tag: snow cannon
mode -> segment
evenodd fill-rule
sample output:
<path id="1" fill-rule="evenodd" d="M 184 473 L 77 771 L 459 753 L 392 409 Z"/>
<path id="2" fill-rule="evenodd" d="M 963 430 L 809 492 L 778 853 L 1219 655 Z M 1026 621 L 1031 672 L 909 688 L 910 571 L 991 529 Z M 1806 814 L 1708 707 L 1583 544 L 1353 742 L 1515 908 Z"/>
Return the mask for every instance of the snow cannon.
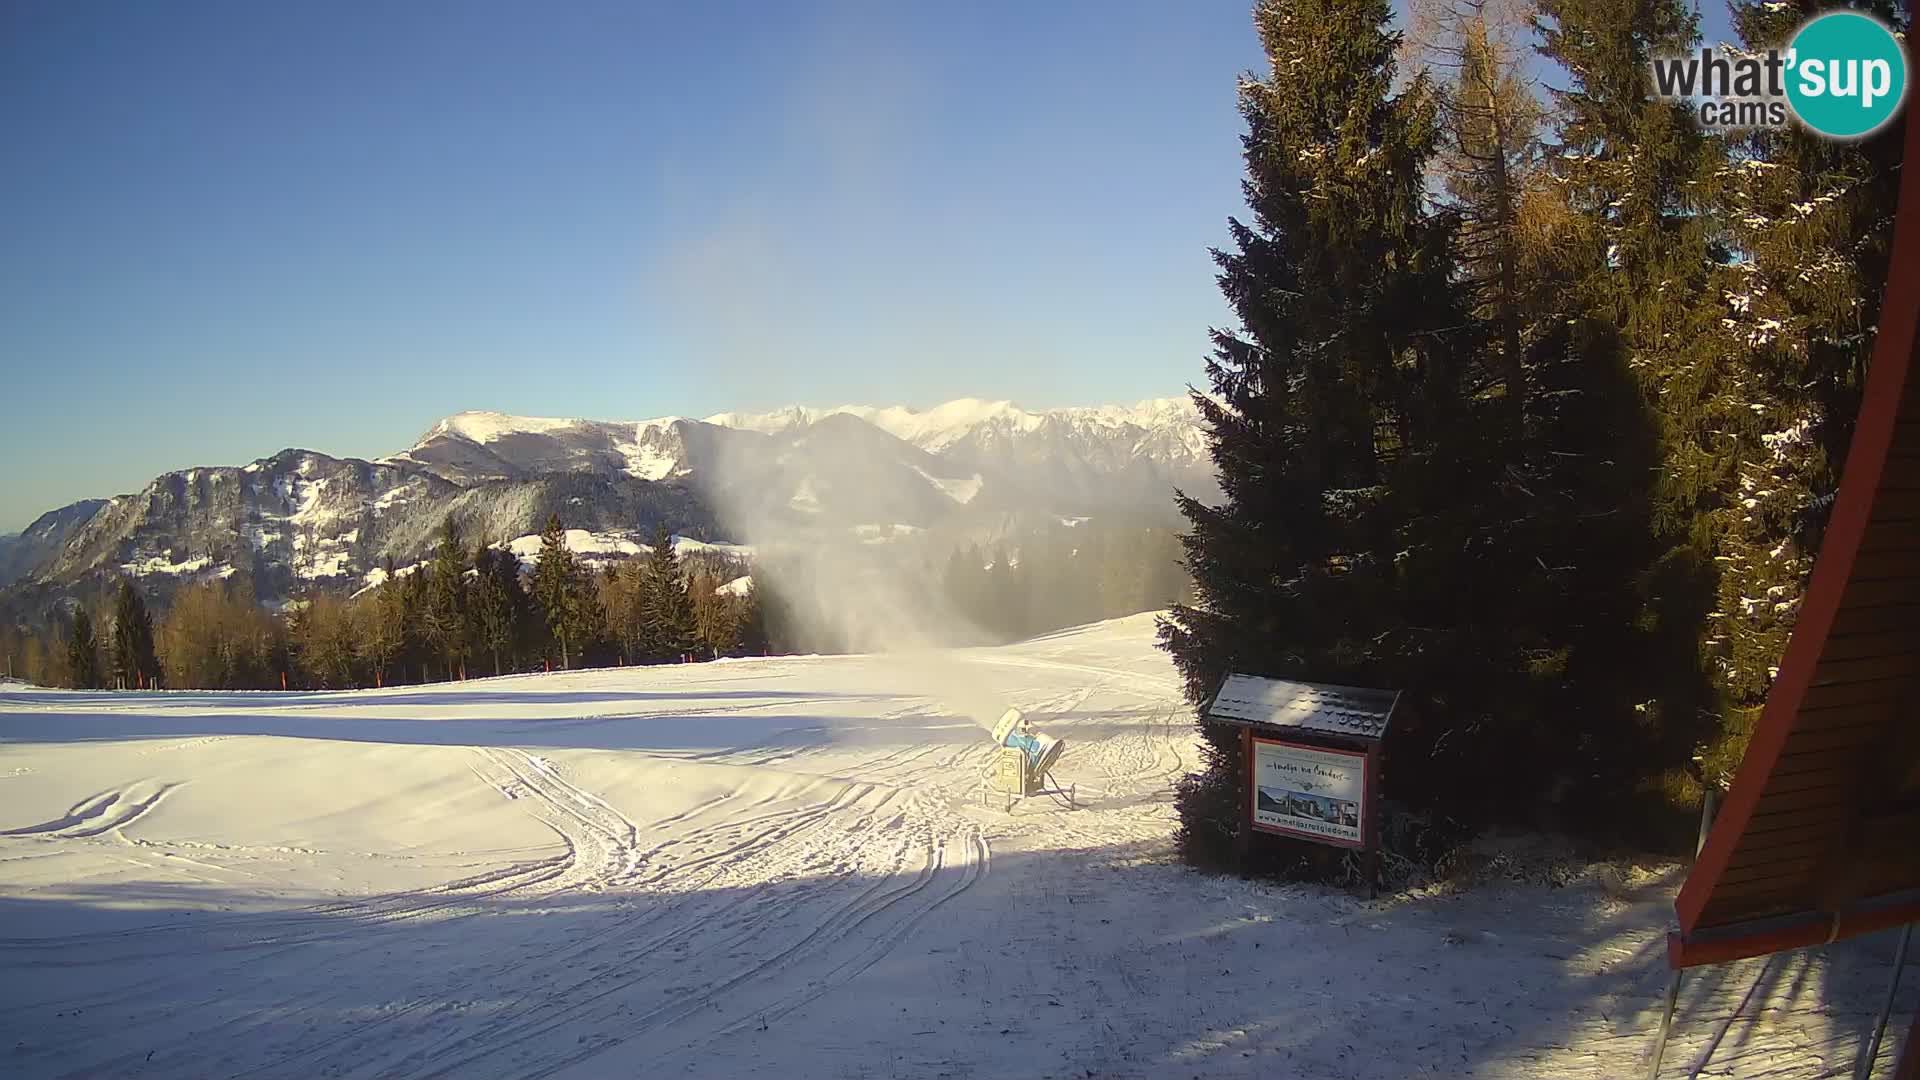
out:
<path id="1" fill-rule="evenodd" d="M 1051 777 L 1051 770 L 1064 751 L 1064 740 L 1034 732 L 1028 719 L 1020 710 L 1009 708 L 991 730 L 992 743 L 996 749 L 992 769 L 983 799 L 987 803 L 996 795 L 1005 800 L 1008 811 L 1021 799 L 1045 795 L 1075 806 L 1073 786 L 1063 788 Z"/>

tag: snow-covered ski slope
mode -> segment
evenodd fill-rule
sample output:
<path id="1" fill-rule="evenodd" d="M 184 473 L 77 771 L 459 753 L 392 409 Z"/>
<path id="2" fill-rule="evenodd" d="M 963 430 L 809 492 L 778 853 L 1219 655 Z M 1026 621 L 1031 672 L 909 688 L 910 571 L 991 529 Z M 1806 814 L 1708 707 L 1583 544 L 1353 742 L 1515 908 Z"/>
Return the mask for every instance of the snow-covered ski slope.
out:
<path id="1" fill-rule="evenodd" d="M 1659 956 L 1673 878 L 1631 894 L 1518 886 L 1369 903 L 1338 892 L 1204 878 L 1170 861 L 1171 784 L 1196 758 L 1175 676 L 1141 615 L 1003 648 L 926 655 L 787 658 L 520 677 L 334 694 L 119 694 L 0 689 L 0 1073 L 10 1077 L 1186 1077 L 1626 1076 L 1648 1048 L 1664 977 Z M 1813 1076 L 1846 1066 L 1887 976 L 1891 948 L 1878 938 L 1835 951 L 1740 965 L 1696 979 L 1685 995 L 1668 1074 L 1681 1077 L 1712 1044 L 1711 1075 Z M 1069 743 L 1059 779 L 1079 785 L 1082 810 L 1029 802 L 1010 815 L 980 804 L 989 748 L 981 723 L 1011 704 Z"/>

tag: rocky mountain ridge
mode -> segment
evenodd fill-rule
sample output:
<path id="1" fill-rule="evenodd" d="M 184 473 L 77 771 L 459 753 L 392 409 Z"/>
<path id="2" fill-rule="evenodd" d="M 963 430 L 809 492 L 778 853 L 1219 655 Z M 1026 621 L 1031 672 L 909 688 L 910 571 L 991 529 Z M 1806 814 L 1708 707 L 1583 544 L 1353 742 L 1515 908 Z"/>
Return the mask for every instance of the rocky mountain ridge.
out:
<path id="1" fill-rule="evenodd" d="M 262 598 L 291 597 L 310 588 L 358 588 L 389 559 L 403 566 L 425 555 L 441 522 L 452 514 L 472 537 L 503 541 L 534 532 L 551 512 L 574 528 L 644 534 L 657 526 L 700 540 L 748 542 L 793 530 L 842 530 L 855 542 L 1015 514 L 1077 517 L 1110 512 L 1166 517 L 1174 486 L 1211 495 L 1213 476 L 1196 410 L 1182 398 L 1121 407 L 1028 411 L 1006 403 L 964 399 L 924 411 L 853 406 L 620 422 L 464 412 L 435 423 L 412 447 L 374 462 L 291 448 L 243 466 L 186 469 L 162 474 L 138 493 L 75 503 L 44 515 L 22 533 L 0 541 L 0 585 L 17 596 L 87 590 L 120 575 L 133 576 L 160 594 L 183 582 L 245 574 Z"/>

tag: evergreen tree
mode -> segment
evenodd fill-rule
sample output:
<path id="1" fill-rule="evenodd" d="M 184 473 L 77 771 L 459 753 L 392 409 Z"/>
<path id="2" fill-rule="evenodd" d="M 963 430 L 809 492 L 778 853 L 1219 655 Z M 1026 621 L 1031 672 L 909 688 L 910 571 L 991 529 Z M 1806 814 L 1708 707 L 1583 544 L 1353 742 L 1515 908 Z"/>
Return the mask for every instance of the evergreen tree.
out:
<path id="1" fill-rule="evenodd" d="M 116 588 L 111 646 L 111 662 L 115 685 L 120 688 L 146 689 L 159 667 L 155 650 L 153 621 L 138 590 L 124 577 Z"/>
<path id="2" fill-rule="evenodd" d="M 593 619 L 592 606 L 586 576 L 578 561 L 566 545 L 564 526 L 556 514 L 550 516 L 542 532 L 540 559 L 531 576 L 531 593 L 540 610 L 549 633 L 560 648 L 562 669 L 570 667 L 573 646 L 589 636 Z"/>
<path id="3" fill-rule="evenodd" d="M 981 553 L 976 546 L 969 544 L 958 548 L 951 554 L 943 576 L 942 586 L 949 608 L 970 626 L 971 630 L 963 636 L 970 640 L 982 636 L 986 630 L 988 621 L 985 611 L 987 592 L 987 582 Z"/>
<path id="4" fill-rule="evenodd" d="M 1025 628 L 1024 610 L 1025 606 L 1024 576 L 1014 558 L 1005 545 L 996 545 L 991 563 L 984 572 L 984 586 L 980 600 L 983 606 L 983 616 L 990 633 L 996 641 L 1011 641 L 1023 636 Z"/>
<path id="5" fill-rule="evenodd" d="M 1109 544 L 1105 531 L 1091 522 L 1083 522 L 1075 528 L 1070 577 L 1066 583 L 1069 625 L 1098 621 L 1107 616 L 1102 594 L 1102 582 L 1106 564 L 1106 554 Z"/>
<path id="6" fill-rule="evenodd" d="M 769 631 L 763 598 L 764 590 L 761 575 L 765 568 L 756 568 L 756 576 L 752 586 L 740 596 L 735 635 L 737 648 L 744 656 L 768 655 L 773 650 L 773 645 Z"/>
<path id="7" fill-rule="evenodd" d="M 405 630 L 403 644 L 402 663 L 407 672 L 418 672 L 418 682 L 423 684 L 429 681 L 428 663 L 433 654 L 433 647 L 425 632 L 426 614 L 429 604 L 431 566 L 420 565 L 398 580 Z"/>
<path id="8" fill-rule="evenodd" d="M 472 616 L 477 644 L 491 654 L 493 675 L 503 674 L 502 652 L 511 655 L 527 615 L 528 602 L 519 579 L 518 559 L 509 551 L 482 545 L 475 557 L 476 576 L 472 593 Z"/>
<path id="9" fill-rule="evenodd" d="M 406 590 L 396 576 L 392 557 L 387 557 L 380 585 L 359 601 L 364 613 L 360 623 L 362 635 L 359 641 L 359 656 L 372 670 L 376 685 L 386 686 L 389 669 L 405 652 L 411 617 L 408 607 Z"/>
<path id="10" fill-rule="evenodd" d="M 91 618 L 83 608 L 76 611 L 72 620 L 66 651 L 68 685 L 76 689 L 95 689 L 101 686 L 99 663 L 99 649 Z"/>
<path id="11" fill-rule="evenodd" d="M 656 528 L 646 565 L 644 613 L 655 655 L 671 663 L 696 650 L 697 640 L 694 614 L 671 538 L 663 524 Z"/>
<path id="12" fill-rule="evenodd" d="M 464 663 L 473 635 L 471 622 L 467 576 L 469 559 L 458 525 L 449 515 L 443 523 L 440 539 L 430 566 L 420 572 L 427 573 L 426 605 L 421 613 L 424 636 L 441 657 L 449 680 L 464 677 Z"/>
<path id="13" fill-rule="evenodd" d="M 1154 605 L 1149 601 L 1151 570 L 1143 533 L 1111 534 L 1105 548 L 1105 560 L 1100 569 L 1100 614 L 1102 618 L 1112 618 L 1147 610 Z"/>
<path id="14" fill-rule="evenodd" d="M 1144 610 L 1164 609 L 1191 601 L 1191 581 L 1182 562 L 1179 536 L 1170 530 L 1150 529 L 1145 532 L 1142 544 L 1144 568 Z"/>
<path id="15" fill-rule="evenodd" d="M 1646 616 L 1647 584 L 1662 548 L 1651 535 L 1648 481 L 1661 460 L 1641 381 L 1616 311 L 1601 304 L 1621 250 L 1594 213 L 1616 214 L 1624 204 L 1596 203 L 1577 175 L 1601 149 L 1588 144 L 1561 156 L 1544 152 L 1538 133 L 1545 120 L 1521 55 L 1534 0 L 1422 0 L 1413 5 L 1422 58 L 1443 82 L 1443 145 L 1436 161 L 1447 208 L 1457 215 L 1458 280 L 1487 351 L 1463 385 L 1475 396 L 1480 438 L 1460 440 L 1463 459 L 1475 459 L 1472 482 L 1453 494 L 1464 511 L 1457 543 L 1418 571 L 1430 586 L 1420 625 L 1447 625 L 1461 656 L 1457 677 L 1441 680 L 1448 705 L 1399 737 L 1398 757 L 1423 761 L 1422 770 L 1397 772 L 1396 793 L 1412 802 L 1445 802 L 1450 815 L 1573 824 L 1546 812 L 1589 814 L 1586 825 L 1639 827 L 1614 809 L 1611 793 L 1661 767 L 1643 724 L 1646 687 L 1620 674 L 1648 670 L 1654 644 Z M 1502 789 L 1506 805 L 1477 805 L 1460 786 Z M 1452 792 L 1408 790 L 1422 776 L 1455 778 Z M 1631 50 L 1631 35 L 1609 31 L 1582 42 L 1614 41 Z M 1638 94 L 1644 78 L 1621 78 L 1616 87 Z"/>
<path id="16" fill-rule="evenodd" d="M 1720 145 L 1699 132 L 1686 104 L 1651 97 L 1647 65 L 1652 54 L 1685 52 L 1697 39 L 1696 16 L 1679 0 L 1540 0 L 1542 53 L 1567 68 L 1570 87 L 1557 93 L 1559 152 L 1552 168 L 1574 222 L 1561 244 L 1580 351 L 1587 363 L 1604 363 L 1612 352 L 1633 375 L 1650 439 L 1651 458 L 1636 485 L 1645 489 L 1646 536 L 1633 574 L 1638 594 L 1613 616 L 1637 631 L 1619 660 L 1642 699 L 1586 728 L 1613 766 L 1590 777 L 1594 790 L 1618 790 L 1641 776 L 1689 764 L 1695 745 L 1711 730 L 1717 709 L 1707 677 L 1706 627 L 1715 591 L 1716 539 L 1708 515 L 1732 489 L 1736 457 L 1728 452 L 1728 428 L 1746 406 L 1738 360 L 1723 331 L 1721 299 L 1712 291 L 1726 259 L 1711 201 L 1724 159 Z"/>
<path id="17" fill-rule="evenodd" d="M 1784 130 L 1754 129 L 1729 138 L 1730 159 L 1723 170 L 1719 216 L 1739 257 L 1725 266 L 1716 293 L 1740 372 L 1732 408 L 1723 419 L 1722 453 L 1733 459 L 1732 489 L 1709 514 L 1721 574 L 1707 639 L 1714 677 L 1726 704 L 1725 722 L 1702 758 L 1708 781 L 1729 783 L 1783 654 L 1812 565 L 1822 523 L 1836 489 L 1880 315 L 1904 136 L 1904 116 L 1862 142 L 1835 142 L 1794 126 Z M 1782 44 L 1823 5 L 1799 1 L 1734 3 L 1734 24 L 1746 49 L 1757 51 Z M 1856 5 L 1903 31 L 1909 19 L 1904 7 L 1879 2 Z"/>
<path id="18" fill-rule="evenodd" d="M 1438 137 L 1435 96 L 1423 75 L 1396 92 L 1391 8 L 1384 0 L 1267 0 L 1254 13 L 1272 73 L 1241 86 L 1247 197 L 1254 223 L 1229 222 L 1237 251 L 1215 253 L 1223 292 L 1239 317 L 1239 332 L 1216 331 L 1207 371 L 1214 396 L 1196 394 L 1225 496 L 1216 508 L 1181 494 L 1178 504 L 1193 528 L 1183 543 L 1196 583 L 1196 604 L 1175 608 L 1160 631 L 1198 704 L 1229 670 L 1341 681 L 1405 684 L 1418 674 L 1404 658 L 1425 649 L 1407 612 L 1424 598 L 1402 596 L 1446 543 L 1435 502 L 1470 485 L 1459 436 L 1475 427 L 1459 410 L 1464 371 L 1463 309 L 1451 282 L 1451 221 L 1428 213 L 1422 179 Z M 1179 792 L 1183 851 L 1197 862 L 1220 862 L 1240 829 L 1247 789 L 1238 729 L 1202 722 L 1207 743 L 1202 771 Z M 1295 847 L 1286 857 L 1318 857 Z"/>

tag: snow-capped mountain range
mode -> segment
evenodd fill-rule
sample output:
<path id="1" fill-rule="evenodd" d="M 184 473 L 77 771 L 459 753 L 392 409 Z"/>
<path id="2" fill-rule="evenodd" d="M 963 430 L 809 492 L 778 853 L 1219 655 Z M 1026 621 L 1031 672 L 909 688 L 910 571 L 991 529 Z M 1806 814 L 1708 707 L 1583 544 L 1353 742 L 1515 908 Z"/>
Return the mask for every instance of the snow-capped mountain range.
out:
<path id="1" fill-rule="evenodd" d="M 1132 407 L 1028 411 L 1008 403 L 964 399 L 924 411 L 856 406 L 822 409 L 795 407 L 764 413 L 722 413 L 702 419 L 671 417 L 622 422 L 526 417 L 480 412 L 461 413 L 438 423 L 413 447 L 385 461 L 418 465 L 447 481 L 467 485 L 563 471 L 688 484 L 709 498 L 721 517 L 736 528 L 817 514 L 845 524 L 892 522 L 924 527 L 963 506 L 978 509 L 1037 509 L 1078 515 L 1116 509 L 1164 510 L 1174 486 L 1210 493 L 1213 475 L 1197 413 L 1188 399 L 1151 400 Z"/>
<path id="2" fill-rule="evenodd" d="M 1111 484 L 1136 473 L 1144 494 L 1158 501 L 1170 481 L 1210 483 L 1211 467 L 1197 413 L 1187 398 L 1167 398 L 1131 406 L 1028 411 L 1010 403 L 963 399 L 923 411 L 850 405 L 823 409 L 796 406 L 765 413 L 726 412 L 700 419 L 669 417 L 621 422 L 517 416 L 488 412 L 461 413 L 439 422 L 414 446 L 389 460 L 410 460 L 454 481 L 501 479 L 553 470 L 619 473 L 656 482 L 739 465 L 780 446 L 804 455 L 826 443 L 849 449 L 864 439 L 868 448 L 931 472 L 933 485 L 966 503 L 991 474 L 1017 474 L 1024 484 L 1052 498 L 1096 504 L 1111 500 Z M 930 463 L 863 432 L 870 429 L 926 454 Z"/>
<path id="3" fill-rule="evenodd" d="M 1016 513 L 1081 516 L 1113 512 L 1168 516 L 1174 487 L 1209 496 L 1217 490 L 1197 410 L 1183 397 L 1119 407 L 1025 410 L 1010 403 L 964 399 L 926 410 L 848 406 L 620 422 L 465 412 L 435 423 L 411 448 L 370 462 L 292 448 L 243 466 L 184 469 L 159 476 L 140 493 L 77 503 L 46 514 L 18 536 L 0 539 L 0 581 L 15 598 L 58 592 L 126 573 L 162 590 L 181 581 L 246 572 L 262 596 L 289 595 L 311 585 L 354 587 L 389 559 L 405 565 L 425 553 L 440 522 L 452 513 L 473 536 L 505 540 L 534 532 L 555 511 L 572 527 L 641 536 L 659 525 L 696 540 L 747 541 L 788 528 L 828 528 L 867 538 Z"/>

